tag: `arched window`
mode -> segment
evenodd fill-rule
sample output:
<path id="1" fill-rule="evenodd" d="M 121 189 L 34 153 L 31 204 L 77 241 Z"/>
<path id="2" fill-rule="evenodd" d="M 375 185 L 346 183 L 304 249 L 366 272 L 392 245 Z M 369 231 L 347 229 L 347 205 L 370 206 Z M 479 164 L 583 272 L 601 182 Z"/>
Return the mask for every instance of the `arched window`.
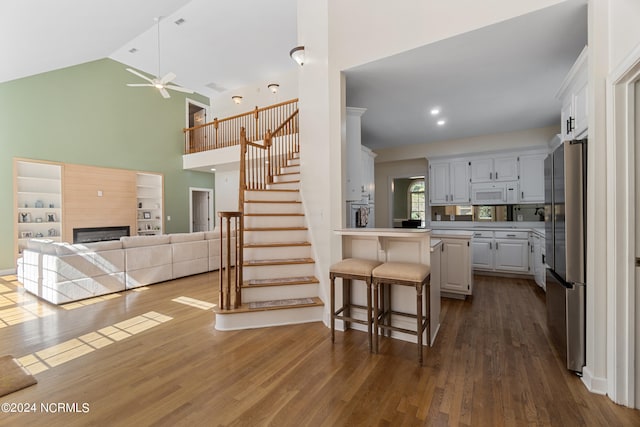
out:
<path id="1" fill-rule="evenodd" d="M 421 220 L 424 225 L 425 215 L 425 179 L 416 179 L 409 185 L 408 189 L 409 201 L 410 219 L 415 220 Z"/>

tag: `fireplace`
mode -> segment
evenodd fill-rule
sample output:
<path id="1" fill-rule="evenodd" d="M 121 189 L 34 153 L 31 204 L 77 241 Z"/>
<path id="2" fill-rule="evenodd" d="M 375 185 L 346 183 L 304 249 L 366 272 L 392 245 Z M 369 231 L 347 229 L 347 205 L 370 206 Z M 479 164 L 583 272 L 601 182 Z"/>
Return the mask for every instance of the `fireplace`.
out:
<path id="1" fill-rule="evenodd" d="M 119 240 L 121 237 L 130 235 L 130 226 L 116 226 L 114 227 L 104 227 L 82 228 L 73 228 L 73 243 L 85 243 L 114 240 Z"/>

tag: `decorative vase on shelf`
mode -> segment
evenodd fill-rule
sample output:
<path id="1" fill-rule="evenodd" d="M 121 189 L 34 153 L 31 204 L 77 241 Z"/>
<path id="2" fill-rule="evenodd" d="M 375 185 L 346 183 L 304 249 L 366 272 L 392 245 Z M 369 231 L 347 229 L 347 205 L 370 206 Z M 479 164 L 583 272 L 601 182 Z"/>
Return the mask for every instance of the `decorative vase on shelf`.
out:
<path id="1" fill-rule="evenodd" d="M 35 208 L 43 208 L 44 206 L 43 202 L 40 200 L 39 200 L 35 202 Z"/>

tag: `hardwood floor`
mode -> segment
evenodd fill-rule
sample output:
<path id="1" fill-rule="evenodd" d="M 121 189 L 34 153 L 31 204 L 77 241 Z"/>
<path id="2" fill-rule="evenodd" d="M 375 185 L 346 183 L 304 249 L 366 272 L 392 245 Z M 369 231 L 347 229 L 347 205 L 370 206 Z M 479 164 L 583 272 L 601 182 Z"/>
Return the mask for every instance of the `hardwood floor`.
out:
<path id="1" fill-rule="evenodd" d="M 39 302 L 27 294 L 15 294 L 17 282 L 0 278 L 0 353 L 20 358 L 30 355 L 42 360 L 42 371 L 35 374 L 39 384 L 0 398 L 0 403 L 36 403 L 37 413 L 0 413 L 0 426 L 163 425 L 312 426 L 394 425 L 448 425 L 499 426 L 523 425 L 588 426 L 640 425 L 640 411 L 617 406 L 606 397 L 589 393 L 578 378 L 567 371 L 548 342 L 544 306 L 544 294 L 532 281 L 476 276 L 475 295 L 466 301 L 443 300 L 442 325 L 434 347 L 424 349 L 425 367 L 417 367 L 414 344 L 383 338 L 378 356 L 368 353 L 366 333 L 357 331 L 338 332 L 332 346 L 329 329 L 319 323 L 223 333 L 214 329 L 214 316 L 208 303 L 217 303 L 217 272 L 160 284 L 69 310 Z M 77 403 L 78 412 L 43 413 L 40 403 Z M 69 355 L 68 362 L 63 358 L 46 358 L 56 352 Z M 29 314 L 15 311 L 28 306 Z M 46 360 L 58 361 L 48 368 Z"/>

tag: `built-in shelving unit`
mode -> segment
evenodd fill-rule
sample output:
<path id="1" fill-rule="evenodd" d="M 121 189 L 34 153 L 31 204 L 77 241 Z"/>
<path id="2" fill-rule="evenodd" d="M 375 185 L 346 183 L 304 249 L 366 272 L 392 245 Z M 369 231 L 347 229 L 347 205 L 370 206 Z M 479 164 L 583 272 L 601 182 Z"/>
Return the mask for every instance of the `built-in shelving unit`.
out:
<path id="1" fill-rule="evenodd" d="M 151 173 L 143 173 L 139 172 L 137 175 L 137 235 L 150 235 L 163 234 L 163 175 Z"/>
<path id="2" fill-rule="evenodd" d="M 14 163 L 15 207 L 15 234 L 14 238 L 16 255 L 20 256 L 29 238 L 45 238 L 57 241 L 61 241 L 62 229 L 62 164 L 22 160 L 16 159 Z"/>

